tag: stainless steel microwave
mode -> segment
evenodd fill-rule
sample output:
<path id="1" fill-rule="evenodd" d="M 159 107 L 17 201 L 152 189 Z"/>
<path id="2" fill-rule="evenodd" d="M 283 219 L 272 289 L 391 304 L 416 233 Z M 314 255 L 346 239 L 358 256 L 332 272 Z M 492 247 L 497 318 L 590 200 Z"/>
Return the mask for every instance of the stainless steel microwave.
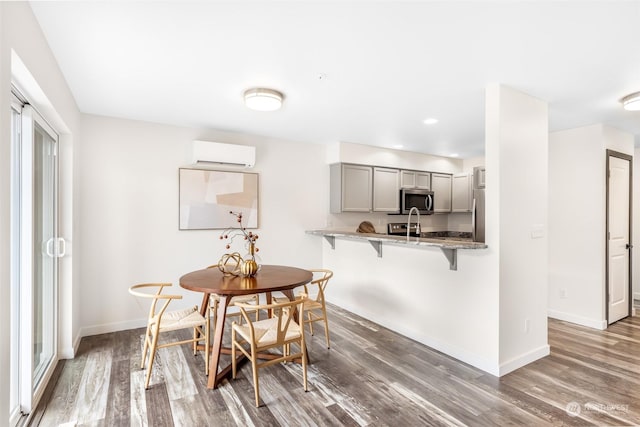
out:
<path id="1" fill-rule="evenodd" d="M 428 215 L 433 214 L 434 204 L 434 192 L 429 190 L 421 189 L 405 188 L 400 190 L 400 202 L 401 214 L 408 214 L 412 207 L 416 207 L 420 214 L 424 214 Z"/>

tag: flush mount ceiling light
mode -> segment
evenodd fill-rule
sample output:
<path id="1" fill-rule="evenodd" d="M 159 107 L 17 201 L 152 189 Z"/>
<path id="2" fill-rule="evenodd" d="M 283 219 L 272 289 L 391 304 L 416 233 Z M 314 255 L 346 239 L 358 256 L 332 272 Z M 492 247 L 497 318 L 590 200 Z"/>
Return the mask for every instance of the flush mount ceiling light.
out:
<path id="1" fill-rule="evenodd" d="M 423 123 L 427 125 L 433 125 L 437 123 L 438 123 L 438 119 L 434 118 L 428 118 L 424 120 L 423 119 Z"/>
<path id="2" fill-rule="evenodd" d="M 261 111 L 274 111 L 281 108 L 283 99 L 283 94 L 275 90 L 263 88 L 252 88 L 245 91 L 244 96 L 246 106 L 252 110 Z"/>
<path id="3" fill-rule="evenodd" d="M 623 109 L 630 111 L 640 111 L 640 92 L 636 92 L 622 98 L 620 101 L 623 105 Z"/>

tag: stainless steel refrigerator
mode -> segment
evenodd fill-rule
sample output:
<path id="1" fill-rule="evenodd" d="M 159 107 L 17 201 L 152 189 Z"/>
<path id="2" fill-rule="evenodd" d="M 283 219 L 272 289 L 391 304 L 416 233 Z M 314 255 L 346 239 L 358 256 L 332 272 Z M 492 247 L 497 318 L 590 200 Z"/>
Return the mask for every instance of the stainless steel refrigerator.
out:
<path id="1" fill-rule="evenodd" d="M 474 167 L 473 184 L 473 194 L 472 217 L 472 233 L 473 241 L 485 243 L 485 167 Z"/>

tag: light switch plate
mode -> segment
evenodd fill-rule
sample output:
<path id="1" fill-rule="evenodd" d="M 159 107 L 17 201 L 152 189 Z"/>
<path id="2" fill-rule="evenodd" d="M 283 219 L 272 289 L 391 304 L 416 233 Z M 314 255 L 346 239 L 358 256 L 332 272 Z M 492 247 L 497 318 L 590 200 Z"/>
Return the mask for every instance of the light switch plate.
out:
<path id="1" fill-rule="evenodd" d="M 542 225 L 532 225 L 531 228 L 531 237 L 532 239 L 543 238 L 545 233 L 544 232 L 544 226 Z"/>

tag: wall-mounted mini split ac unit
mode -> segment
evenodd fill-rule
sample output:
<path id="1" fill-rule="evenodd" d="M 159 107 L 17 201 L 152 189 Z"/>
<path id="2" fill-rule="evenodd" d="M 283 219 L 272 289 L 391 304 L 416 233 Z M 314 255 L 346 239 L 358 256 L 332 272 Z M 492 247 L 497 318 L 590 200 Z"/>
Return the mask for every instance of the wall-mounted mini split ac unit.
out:
<path id="1" fill-rule="evenodd" d="M 256 147 L 196 140 L 193 143 L 193 163 L 204 163 L 243 166 L 249 168 L 255 166 L 255 148 Z"/>

